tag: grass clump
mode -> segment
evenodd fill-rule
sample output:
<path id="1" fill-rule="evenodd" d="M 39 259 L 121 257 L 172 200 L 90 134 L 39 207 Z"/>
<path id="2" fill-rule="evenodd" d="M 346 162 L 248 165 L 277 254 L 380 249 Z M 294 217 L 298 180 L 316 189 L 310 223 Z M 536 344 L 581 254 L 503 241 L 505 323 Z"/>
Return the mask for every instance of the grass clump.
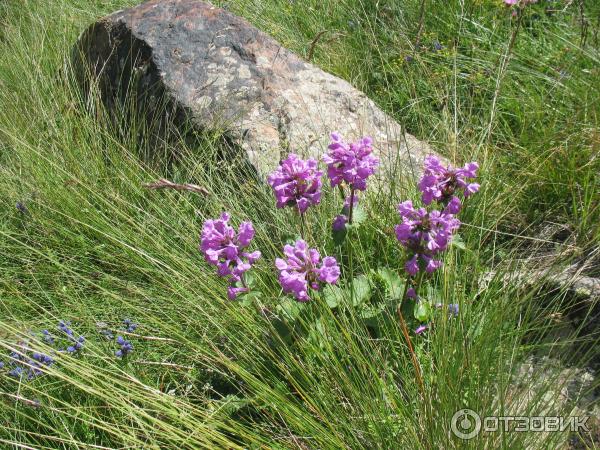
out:
<path id="1" fill-rule="evenodd" d="M 560 250 L 556 265 L 597 258 L 598 217 L 598 57 L 595 22 L 600 12 L 596 5 L 540 1 L 515 18 L 501 2 L 394 2 L 356 1 L 297 2 L 262 0 L 222 3 L 303 56 L 312 53 L 315 63 L 358 86 L 401 123 L 456 164 L 478 160 L 482 188 L 462 212 L 461 244 L 449 248 L 442 268 L 427 282 L 436 303 L 459 305 L 459 316 L 438 315 L 435 328 L 418 337 L 410 330 L 412 353 L 394 307 L 380 326 L 351 305 L 359 290 L 342 295 L 342 314 L 331 308 L 324 294 L 297 314 L 298 304 L 281 293 L 273 263 L 286 243 L 301 230 L 293 212 L 276 209 L 269 187 L 253 181 L 239 181 L 235 167 L 218 172 L 204 163 L 207 153 L 217 151 L 215 139 L 206 135 L 191 147 L 182 142 L 177 162 L 139 158 L 151 151 L 135 126 L 116 134 L 104 120 L 85 113 L 69 62 L 70 50 L 80 31 L 99 16 L 136 3 L 132 1 L 97 2 L 65 0 L 48 3 L 7 1 L 0 6 L 0 359 L 8 370 L 11 350 L 23 355 L 25 372 L 33 366 L 33 353 L 51 355 L 53 347 L 44 338 L 43 329 L 69 342 L 56 325 L 63 319 L 86 343 L 79 353 L 63 352 L 33 380 L 0 375 L 0 442 L 8 446 L 43 448 L 131 447 L 138 448 L 353 448 L 558 446 L 576 438 L 568 433 L 485 433 L 470 442 L 456 439 L 449 429 L 454 412 L 467 407 L 484 415 L 533 415 L 549 412 L 546 400 L 567 383 L 560 370 L 550 372 L 536 389 L 518 385 L 514 375 L 532 354 L 580 367 L 597 362 L 596 336 L 572 330 L 559 341 L 550 336 L 569 304 L 582 301 L 563 290 L 547 291 L 539 280 L 527 283 L 514 275 L 528 255 Z M 371 191 L 362 205 L 366 218 L 352 240 L 352 271 L 341 275 L 340 287 L 361 276 L 368 277 L 372 306 L 395 304 L 385 272 L 403 274 L 405 255 L 393 234 L 399 201 L 420 198 L 415 186 L 402 180 L 389 192 Z M 257 232 L 252 243 L 263 252 L 252 271 L 260 298 L 234 304 L 225 298 L 227 284 L 203 262 L 198 247 L 202 223 L 228 210 L 235 225 L 251 219 Z M 337 192 L 325 187 L 321 204 L 306 215 L 309 243 L 347 267 L 349 250 L 330 239 L 331 221 L 342 205 Z M 148 190 L 142 186 L 168 174 L 173 182 L 198 184 L 212 194 Z M 134 350 L 117 358 L 117 335 L 130 342 Z M 561 225 L 562 238 L 540 234 L 550 222 Z M 573 403 L 554 404 L 555 414 L 572 413 Z M 123 320 L 129 318 L 139 326 L 132 330 Z M 316 34 L 326 32 L 310 51 Z"/>

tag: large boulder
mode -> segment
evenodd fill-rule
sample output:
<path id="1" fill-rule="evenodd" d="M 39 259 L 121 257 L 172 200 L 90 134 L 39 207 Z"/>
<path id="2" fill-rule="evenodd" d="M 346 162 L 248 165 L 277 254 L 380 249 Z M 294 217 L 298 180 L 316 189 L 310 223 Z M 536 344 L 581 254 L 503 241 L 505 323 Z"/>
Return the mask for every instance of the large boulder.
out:
<path id="1" fill-rule="evenodd" d="M 427 145 L 408 134 L 365 95 L 347 82 L 308 63 L 244 20 L 227 11 L 197 0 L 150 0 L 136 7 L 114 13 L 89 27 L 80 38 L 74 52 L 75 66 L 80 76 L 80 81 L 87 93 L 93 85 L 98 87 L 104 104 L 110 109 L 126 103 L 134 105 L 148 121 L 161 124 L 158 128 L 168 123 L 183 127 L 191 125 L 194 131 L 222 130 L 230 143 L 245 154 L 262 175 L 274 168 L 282 156 L 291 151 L 315 158 L 325 150 L 331 131 L 338 131 L 349 140 L 365 135 L 372 137 L 382 162 L 383 173 L 420 166 L 424 155 L 431 152 Z"/>

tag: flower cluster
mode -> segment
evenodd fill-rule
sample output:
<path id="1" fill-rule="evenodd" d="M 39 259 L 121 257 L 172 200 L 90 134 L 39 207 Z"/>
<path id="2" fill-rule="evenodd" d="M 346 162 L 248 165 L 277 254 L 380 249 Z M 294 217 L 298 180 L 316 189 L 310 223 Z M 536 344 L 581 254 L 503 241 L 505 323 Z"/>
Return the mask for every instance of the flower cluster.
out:
<path id="1" fill-rule="evenodd" d="M 453 303 L 447 305 L 447 309 L 448 311 L 449 317 L 457 317 L 459 314 L 459 305 L 455 303 Z M 435 306 L 439 309 L 441 309 L 445 306 L 441 303 L 437 303 Z"/>
<path id="2" fill-rule="evenodd" d="M 217 267 L 217 275 L 227 278 L 230 284 L 228 291 L 228 297 L 233 300 L 241 293 L 249 291 L 243 280 L 243 276 L 261 256 L 261 251 L 247 252 L 243 251 L 251 242 L 255 233 L 252 222 L 241 222 L 237 233 L 228 223 L 230 217 L 228 213 L 223 213 L 219 219 L 206 221 L 202 228 L 200 249 L 203 253 L 207 262 Z M 238 283 L 242 284 L 241 288 Z"/>
<path id="3" fill-rule="evenodd" d="M 425 158 L 424 165 L 424 173 L 418 185 L 419 190 L 422 192 L 422 200 L 425 205 L 430 205 L 434 200 L 453 209 L 448 212 L 455 215 L 460 209 L 460 200 L 455 196 L 458 192 L 462 191 L 465 198 L 476 192 L 480 187 L 478 183 L 469 182 L 469 180 L 475 178 L 477 174 L 478 166 L 477 162 L 471 162 L 460 168 L 454 168 L 450 166 L 444 166 L 438 157 L 431 155 Z"/>
<path id="4" fill-rule="evenodd" d="M 12 351 L 9 356 L 8 375 L 11 377 L 20 379 L 23 378 L 29 381 L 43 374 L 42 366 L 49 367 L 54 363 L 54 359 L 51 356 L 31 350 L 26 343 L 18 343 L 18 350 Z M 1 363 L 0 369 L 4 368 L 4 363 Z"/>
<path id="5" fill-rule="evenodd" d="M 73 354 L 75 354 L 82 350 L 85 342 L 85 338 L 83 335 L 76 337 L 73 331 L 70 327 L 70 322 L 65 322 L 61 320 L 59 323 L 58 328 L 65 336 L 68 342 L 66 348 L 66 352 Z M 48 333 L 43 333 L 45 339 L 51 339 L 53 343 L 55 338 Z M 64 351 L 63 349 L 59 349 L 59 351 Z"/>
<path id="6" fill-rule="evenodd" d="M 327 165 L 327 173 L 332 187 L 339 185 L 343 182 L 348 185 L 350 189 L 364 191 L 366 188 L 366 182 L 369 176 L 373 175 L 379 163 L 379 159 L 372 154 L 372 138 L 365 137 L 358 141 L 350 144 L 346 143 L 338 133 L 331 133 L 332 142 L 329 146 L 329 153 L 323 156 L 323 160 Z"/>
<path id="7" fill-rule="evenodd" d="M 318 162 L 313 159 L 304 160 L 300 159 L 297 155 L 292 153 L 281 163 L 277 170 L 268 176 L 268 183 L 272 187 L 276 200 L 276 205 L 278 209 L 287 206 L 295 207 L 300 214 L 304 213 L 310 206 L 318 204 L 321 198 L 322 178 L 322 172 L 317 169 Z"/>
<path id="8" fill-rule="evenodd" d="M 42 338 L 44 342 L 50 345 L 54 345 L 55 343 L 55 337 L 46 329 L 45 328 L 42 332 Z"/>
<path id="9" fill-rule="evenodd" d="M 348 217 L 346 215 L 342 214 L 336 216 L 333 221 L 332 228 L 335 231 L 340 231 L 344 230 L 348 221 Z"/>
<path id="10" fill-rule="evenodd" d="M 403 222 L 395 227 L 396 236 L 399 242 L 411 252 L 412 256 L 405 264 L 406 271 L 411 275 L 416 275 L 422 265 L 429 274 L 441 266 L 441 261 L 433 258 L 438 254 L 446 249 L 452 238 L 452 234 L 460 225 L 460 221 L 451 214 L 435 210 L 430 212 L 423 208 L 415 209 L 411 201 L 405 201 L 397 207 Z"/>
<path id="11" fill-rule="evenodd" d="M 324 257 L 322 261 L 319 252 L 315 249 L 310 249 L 305 241 L 300 239 L 293 245 L 285 245 L 284 252 L 286 259 L 277 258 L 275 264 L 280 273 L 279 280 L 284 292 L 293 294 L 298 301 L 305 302 L 309 300 L 308 292 L 308 288 L 316 290 L 320 289 L 321 283 L 336 284 L 340 274 L 340 269 L 335 258 L 329 256 Z"/>
<path id="12" fill-rule="evenodd" d="M 130 319 L 127 318 L 123 320 L 123 325 L 125 326 L 125 330 L 130 333 L 132 333 L 137 329 L 138 325 L 139 324 L 133 323 L 134 322 Z"/>
<path id="13" fill-rule="evenodd" d="M 537 0 L 504 0 L 505 5 L 510 6 L 516 6 L 518 5 L 523 7 L 528 5 L 531 4 L 537 3 Z"/>
<path id="14" fill-rule="evenodd" d="M 120 347 L 115 353 L 116 356 L 120 358 L 126 356 L 133 351 L 133 346 L 130 341 L 124 339 L 121 335 L 117 336 L 116 342 Z"/>
<path id="15" fill-rule="evenodd" d="M 465 198 L 477 192 L 480 186 L 472 181 L 477 175 L 478 166 L 477 162 L 470 162 L 460 169 L 443 165 L 437 156 L 426 156 L 424 163 L 424 172 L 417 186 L 422 194 L 422 200 L 425 205 L 431 205 L 434 201 L 442 205 L 443 209 L 429 211 L 425 208 L 416 209 L 410 201 L 405 201 L 398 206 L 398 210 L 403 222 L 395 227 L 396 236 L 398 240 L 410 253 L 410 257 L 404 266 L 409 275 L 415 276 L 423 267 L 427 273 L 433 272 L 442 265 L 440 259 L 435 259 L 438 254 L 446 250 L 455 232 L 460 226 L 460 221 L 454 216 L 460 212 L 462 204 L 457 194 L 462 193 Z"/>
<path id="16" fill-rule="evenodd" d="M 127 355 L 133 351 L 133 344 L 120 335 L 117 335 L 115 341 L 119 348 L 115 351 L 115 355 L 119 358 Z M 114 339 L 113 331 L 109 328 L 107 322 L 97 322 L 97 325 L 100 330 L 99 331 L 105 338 L 111 341 Z M 127 318 L 122 321 L 122 326 L 118 328 L 127 333 L 134 333 L 138 327 L 138 324 L 133 322 L 131 319 Z M 114 330 L 118 333 L 118 330 Z"/>

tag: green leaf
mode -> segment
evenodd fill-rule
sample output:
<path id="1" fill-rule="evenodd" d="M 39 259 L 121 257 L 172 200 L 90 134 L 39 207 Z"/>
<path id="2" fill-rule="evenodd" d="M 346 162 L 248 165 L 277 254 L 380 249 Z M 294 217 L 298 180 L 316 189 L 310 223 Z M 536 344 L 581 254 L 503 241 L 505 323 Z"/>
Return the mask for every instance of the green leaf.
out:
<path id="1" fill-rule="evenodd" d="M 252 272 L 249 271 L 245 273 L 244 272 L 243 276 L 247 286 L 252 287 L 255 285 L 256 280 Z"/>
<path id="2" fill-rule="evenodd" d="M 232 415 L 250 403 L 248 399 L 237 397 L 239 396 L 231 394 L 226 396 L 219 402 L 218 401 L 220 411 L 228 415 Z"/>
<path id="3" fill-rule="evenodd" d="M 363 303 L 368 300 L 371 296 L 371 288 L 370 283 L 366 275 L 361 275 L 353 279 L 351 290 L 352 289 L 353 306 L 357 306 Z"/>
<path id="4" fill-rule="evenodd" d="M 250 291 L 244 294 L 243 294 L 238 297 L 242 306 L 249 306 L 251 305 L 261 297 L 262 293 L 258 291 Z"/>
<path id="5" fill-rule="evenodd" d="M 352 225 L 356 226 L 361 224 L 367 220 L 368 216 L 366 212 L 362 207 L 355 205 L 353 209 L 352 220 Z"/>
<path id="6" fill-rule="evenodd" d="M 344 290 L 338 286 L 331 285 L 327 285 L 323 290 L 323 296 L 328 306 L 332 309 L 337 307 L 344 297 Z"/>
<path id="7" fill-rule="evenodd" d="M 414 317 L 421 322 L 427 322 L 431 315 L 431 307 L 429 303 L 424 301 L 421 301 L 415 305 L 414 312 Z"/>
<path id="8" fill-rule="evenodd" d="M 401 300 L 402 294 L 403 296 L 405 282 L 397 273 L 388 268 L 380 268 L 377 273 L 383 281 L 385 285 L 387 292 L 391 299 L 396 300 Z"/>
<path id="9" fill-rule="evenodd" d="M 310 328 L 308 335 L 308 340 L 313 343 L 319 346 L 320 349 L 326 350 L 328 337 L 322 319 L 317 319 Z"/>
<path id="10" fill-rule="evenodd" d="M 287 244 L 294 245 L 297 240 L 302 239 L 300 235 L 293 233 L 284 233 L 282 237 L 284 243 Z"/>
<path id="11" fill-rule="evenodd" d="M 348 233 L 346 226 L 344 229 L 340 230 L 332 230 L 332 237 L 335 245 L 339 246 L 342 245 L 345 240 Z"/>
<path id="12" fill-rule="evenodd" d="M 439 303 L 443 303 L 443 297 L 441 293 L 438 289 L 431 285 L 427 285 L 427 292 L 426 297 L 430 302 L 434 304 Z"/>
<path id="13" fill-rule="evenodd" d="M 467 250 L 467 248 L 464 242 L 459 234 L 455 234 L 452 239 L 450 243 L 451 246 L 456 248 L 460 250 Z"/>
<path id="14" fill-rule="evenodd" d="M 359 314 L 362 319 L 370 319 L 375 317 L 381 314 L 386 306 L 382 305 L 375 306 L 369 305 L 365 305 L 362 309 Z"/>
<path id="15" fill-rule="evenodd" d="M 294 320 L 297 318 L 301 311 L 301 305 L 296 301 L 289 298 L 284 298 L 281 303 L 277 305 L 277 310 L 289 319 Z"/>

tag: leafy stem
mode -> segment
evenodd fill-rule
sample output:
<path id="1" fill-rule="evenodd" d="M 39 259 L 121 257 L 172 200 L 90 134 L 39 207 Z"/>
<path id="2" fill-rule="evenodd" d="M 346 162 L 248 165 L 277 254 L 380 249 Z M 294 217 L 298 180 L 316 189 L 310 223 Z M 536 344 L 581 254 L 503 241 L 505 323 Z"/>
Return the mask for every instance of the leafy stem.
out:
<path id="1" fill-rule="evenodd" d="M 355 190 L 352 186 L 350 189 L 350 200 L 349 209 L 348 222 L 351 226 L 353 218 L 353 214 L 355 195 Z"/>

